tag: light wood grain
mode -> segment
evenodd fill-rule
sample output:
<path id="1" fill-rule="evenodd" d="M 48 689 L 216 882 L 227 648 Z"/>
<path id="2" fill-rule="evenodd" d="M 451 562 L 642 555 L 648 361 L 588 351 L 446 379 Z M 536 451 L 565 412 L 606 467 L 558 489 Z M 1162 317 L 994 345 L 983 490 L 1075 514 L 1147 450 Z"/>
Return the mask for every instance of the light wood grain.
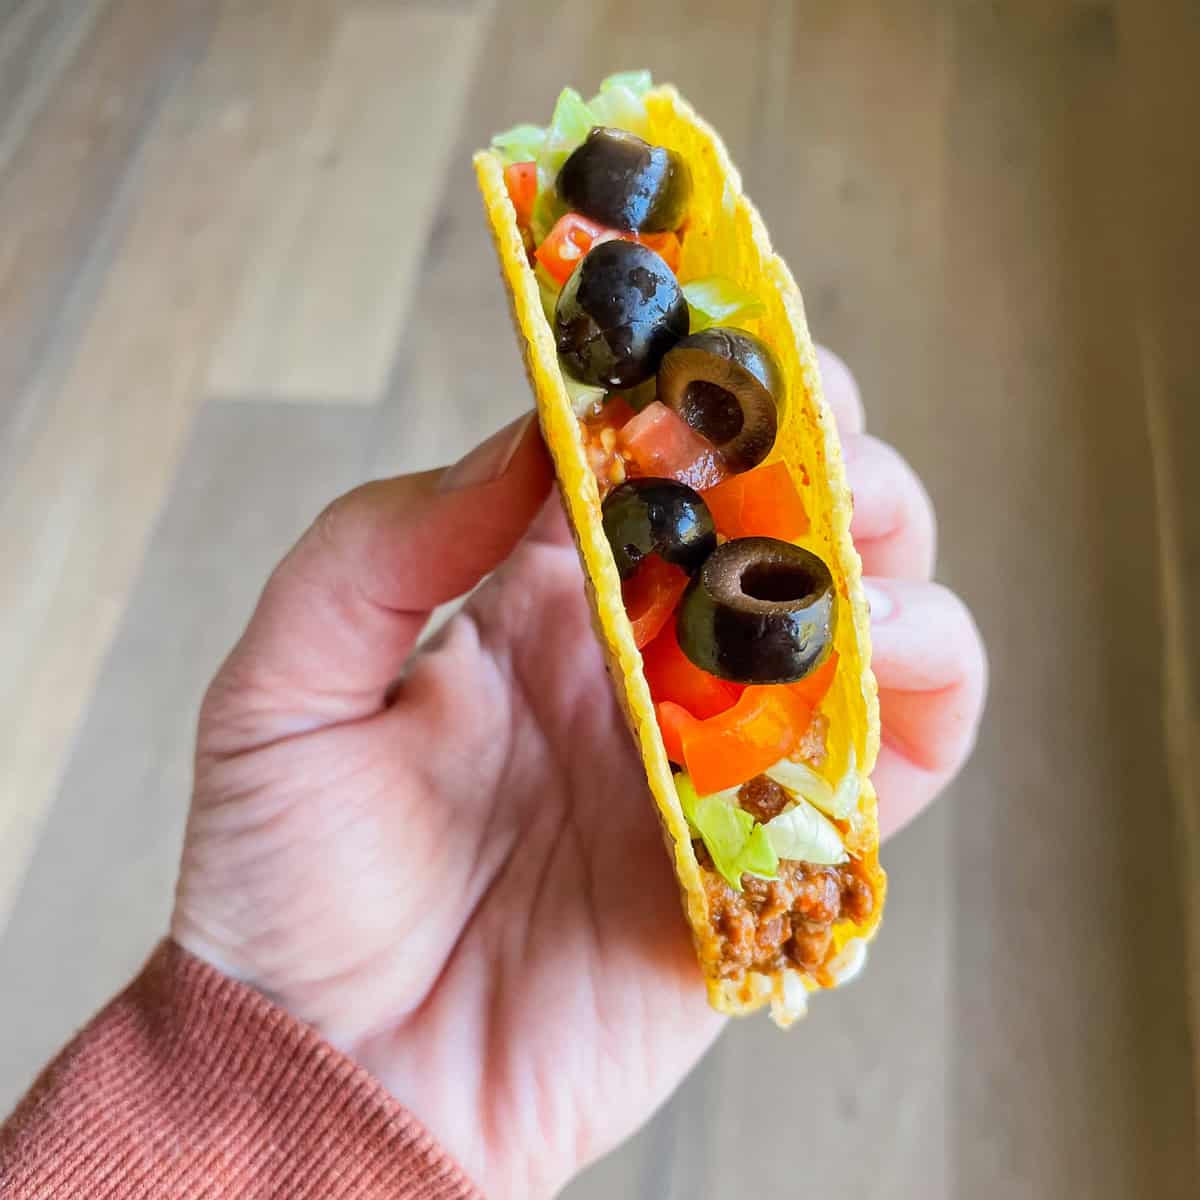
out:
<path id="1" fill-rule="evenodd" d="M 304 47 L 293 78 L 305 81 L 317 99 L 311 117 L 300 110 L 274 153 L 254 164 L 278 200 L 277 211 L 246 265 L 237 302 L 233 306 L 208 376 L 208 389 L 216 395 L 267 394 L 283 398 L 368 403 L 377 400 L 389 370 L 397 336 L 410 307 L 415 280 L 459 118 L 465 86 L 480 43 L 485 7 L 354 5 L 340 12 L 327 54 L 314 57 L 315 47 Z"/>
<path id="2" fill-rule="evenodd" d="M 1191 133 L 1200 105 L 1200 81 L 1193 64 L 1200 23 L 1193 5 L 1170 0 L 1151 6 L 1125 2 L 1120 9 L 1120 30 L 1128 53 L 1123 132 L 1135 167 L 1125 178 L 1129 263 L 1138 313 L 1135 331 L 1155 469 L 1164 620 L 1165 722 L 1179 836 L 1176 870 L 1183 886 L 1196 1089 L 1200 1093 L 1200 509 L 1194 470 L 1200 455 L 1200 343 L 1200 250 L 1194 236 L 1194 220 L 1200 208 L 1200 141 Z M 1178 130 L 1178 136 L 1147 136 L 1154 130 Z"/>
<path id="3" fill-rule="evenodd" d="M 1014 15 L 979 5 L 955 20 L 948 162 L 945 387 L 934 393 L 930 450 L 940 453 L 944 539 L 957 548 L 955 580 L 966 586 L 993 647 L 992 705 L 973 774 L 987 783 L 954 812 L 955 975 L 952 1038 L 963 1050 L 952 1076 L 951 1109 L 957 1195 L 986 1186 L 995 1197 L 1195 1195 L 1196 1171 L 1176 888 L 1170 876 L 1171 809 L 1163 761 L 1160 664 L 1153 634 L 1160 622 L 1151 461 L 1122 299 L 1129 294 L 1112 146 L 1123 82 L 1113 13 L 1102 6 L 1031 6 Z"/>
<path id="4" fill-rule="evenodd" d="M 0 248 L 0 494 L 7 490 L 13 465 L 25 455 L 46 410 L 41 397 L 55 386 L 55 377 L 86 316 L 120 211 L 121 183 L 135 161 L 143 133 L 166 92 L 194 58 L 207 24 L 203 10 L 191 0 L 171 0 L 149 7 L 135 0 L 113 0 L 111 4 L 56 5 L 31 1 L 0 29 Z"/>
<path id="5" fill-rule="evenodd" d="M 161 278 L 164 264 L 155 251 L 106 278 L 94 320 L 72 311 L 89 303 L 89 253 L 103 254 L 108 238 L 122 239 L 119 182 L 134 160 L 140 132 L 194 42 L 198 14 L 193 4 L 164 4 L 151 13 L 128 1 L 105 12 L 61 87 L 29 126 L 25 144 L 14 154 L 0 186 L 0 382 L 8 388 L 0 463 L 0 552 L 7 567 L 0 577 L 0 663 L 0 761 L 5 765 L 0 802 L 0 925 L 13 895 L 39 820 L 51 797 L 113 623 L 121 611 L 144 531 L 152 520 L 170 469 L 153 442 L 149 453 L 139 438 L 152 429 L 160 398 L 153 386 L 144 394 L 151 421 L 143 427 L 128 399 L 143 366 L 146 277 Z M 74 359 L 77 325 L 90 322 Z M 151 369 L 170 369 L 169 357 Z"/>
<path id="6" fill-rule="evenodd" d="M 9 904 L 38 822 L 55 789 L 69 742 L 124 604 L 145 543 L 202 392 L 212 351 L 226 325 L 232 280 L 274 220 L 279 200 L 272 179 L 247 166 L 257 152 L 247 115 L 260 110 L 292 139 L 302 136 L 280 94 L 297 85 L 292 69 L 305 51 L 324 63 L 329 45 L 312 30 L 329 30 L 332 11 L 323 4 L 294 5 L 281 1 L 249 7 L 231 2 L 223 9 L 204 57 L 191 79 L 172 96 L 142 153 L 130 206 L 113 241 L 112 257 L 79 340 L 61 366 L 61 378 L 49 372 L 31 382 L 38 423 L 5 479 L 0 505 L 0 554 L 13 568 L 0 577 L 0 608 L 7 616 L 0 638 L 0 660 L 7 665 L 0 693 L 0 760 L 5 763 L 5 792 L 0 809 L 0 915 Z M 96 37 L 124 36 L 120 28 L 101 27 Z"/>
<path id="7" fill-rule="evenodd" d="M 27 0 L 5 15 L 0 13 L 0 172 L 7 165 L 46 100 L 56 89 L 62 74 L 90 33 L 109 0 Z"/>

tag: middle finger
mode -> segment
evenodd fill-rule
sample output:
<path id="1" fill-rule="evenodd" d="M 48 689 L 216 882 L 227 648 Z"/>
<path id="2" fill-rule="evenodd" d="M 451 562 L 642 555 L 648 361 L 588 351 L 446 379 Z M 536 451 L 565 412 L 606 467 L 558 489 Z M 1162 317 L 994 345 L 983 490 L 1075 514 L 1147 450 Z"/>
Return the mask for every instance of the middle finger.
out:
<path id="1" fill-rule="evenodd" d="M 894 447 L 868 434 L 850 434 L 843 439 L 843 455 L 854 504 L 851 533 L 867 575 L 927 582 L 932 577 L 936 547 L 936 521 L 932 504 L 918 476 Z"/>

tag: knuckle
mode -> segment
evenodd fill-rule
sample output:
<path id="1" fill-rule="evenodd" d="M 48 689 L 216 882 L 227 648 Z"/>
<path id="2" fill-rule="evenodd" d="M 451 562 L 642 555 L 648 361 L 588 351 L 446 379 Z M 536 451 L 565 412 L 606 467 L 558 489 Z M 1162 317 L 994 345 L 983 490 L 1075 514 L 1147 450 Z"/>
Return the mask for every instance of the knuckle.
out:
<path id="1" fill-rule="evenodd" d="M 986 691 L 989 667 L 985 643 L 972 612 L 967 604 L 955 591 L 941 584 L 932 584 L 945 610 L 945 628 L 953 640 L 960 684 L 966 697 L 970 700 L 972 718 L 981 710 Z"/>
<path id="2" fill-rule="evenodd" d="M 858 521 L 856 537 L 888 544 L 877 549 L 886 556 L 879 561 L 885 568 L 879 573 L 926 580 L 932 575 L 936 549 L 937 524 L 934 506 L 921 478 L 904 456 L 891 444 L 870 435 L 862 435 L 853 442 L 854 453 L 848 469 L 848 476 L 856 496 L 865 497 L 863 506 L 855 510 Z"/>
<path id="3" fill-rule="evenodd" d="M 383 481 L 375 480 L 360 485 L 334 499 L 322 509 L 314 521 L 309 535 L 324 549 L 342 553 L 349 547 L 359 547 L 375 526 L 379 499 Z"/>

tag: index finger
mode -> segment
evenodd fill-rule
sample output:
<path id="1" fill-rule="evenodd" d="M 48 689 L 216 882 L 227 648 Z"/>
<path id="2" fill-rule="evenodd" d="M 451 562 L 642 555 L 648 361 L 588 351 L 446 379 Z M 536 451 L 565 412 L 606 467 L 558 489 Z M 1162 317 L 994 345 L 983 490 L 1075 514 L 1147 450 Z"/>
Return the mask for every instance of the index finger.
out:
<path id="1" fill-rule="evenodd" d="M 856 381 L 848 365 L 835 353 L 822 345 L 816 345 L 815 349 L 825 398 L 836 418 L 840 435 L 861 434 L 865 428 L 865 416 L 861 395 Z"/>

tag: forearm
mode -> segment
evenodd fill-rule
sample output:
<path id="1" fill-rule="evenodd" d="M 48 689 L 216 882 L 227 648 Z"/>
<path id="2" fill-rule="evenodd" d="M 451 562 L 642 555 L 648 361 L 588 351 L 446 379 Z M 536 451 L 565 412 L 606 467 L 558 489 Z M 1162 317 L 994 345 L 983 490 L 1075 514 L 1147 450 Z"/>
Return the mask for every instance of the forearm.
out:
<path id="1" fill-rule="evenodd" d="M 232 981 L 169 941 L 160 946 L 137 979 L 84 1029 L 47 1068 L 0 1131 L 0 1190 L 13 1200 L 49 1194 L 90 1198 L 213 1194 L 235 1196 L 387 1197 L 402 1200 L 478 1200 L 479 1193 L 424 1129 L 371 1078 L 305 1026 L 250 989 Z"/>

